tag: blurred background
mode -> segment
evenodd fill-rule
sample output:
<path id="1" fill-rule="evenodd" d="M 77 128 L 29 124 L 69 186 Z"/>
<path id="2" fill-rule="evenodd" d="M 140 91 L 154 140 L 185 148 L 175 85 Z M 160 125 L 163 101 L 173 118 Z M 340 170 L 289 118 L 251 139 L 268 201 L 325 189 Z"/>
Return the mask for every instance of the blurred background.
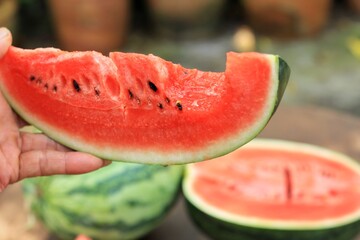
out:
<path id="1" fill-rule="evenodd" d="M 282 55 L 292 68 L 291 80 L 286 93 L 284 104 L 297 104 L 308 103 L 322 105 L 360 115 L 360 0 L 256 0 L 189 0 L 177 1 L 155 0 L 105 0 L 0 0 L 0 25 L 7 26 L 13 30 L 16 46 L 27 48 L 56 46 L 67 50 L 96 50 L 106 54 L 110 51 L 117 51 L 151 53 L 191 68 L 213 71 L 223 71 L 225 66 L 225 52 L 230 51 L 257 51 Z"/>
<path id="2" fill-rule="evenodd" d="M 229 51 L 256 51 L 280 55 L 287 61 L 293 71 L 282 105 L 313 105 L 325 107 L 356 116 L 360 116 L 360 0 L 192 0 L 67 0 L 0 0 L 0 26 L 6 26 L 12 30 L 14 37 L 14 45 L 25 48 L 48 47 L 58 47 L 65 50 L 95 50 L 107 54 L 112 51 L 151 53 L 189 68 L 196 68 L 208 71 L 224 71 L 226 58 L 225 54 Z M 327 146 L 344 146 L 353 149 L 360 155 L 360 135 L 338 137 L 342 132 L 353 133 L 353 127 L 340 127 L 338 132 L 331 132 L 327 134 L 309 134 L 315 130 L 321 131 L 322 122 L 329 122 L 325 131 L 337 125 L 338 119 L 327 113 L 318 118 L 313 127 L 311 116 L 305 124 L 312 126 L 301 134 L 293 132 L 292 121 L 296 123 L 295 117 L 286 118 L 290 125 L 284 128 L 284 121 L 275 129 L 274 133 L 293 135 L 299 134 L 306 140 L 315 139 Z M 25 222 L 28 217 L 24 214 L 12 214 L 22 203 L 18 197 L 20 193 L 19 188 L 13 188 L 0 196 L 1 215 L 0 220 L 1 233 L 8 229 L 10 237 L 14 235 L 15 222 Z M 176 232 L 179 215 L 181 220 L 186 218 L 182 205 L 178 205 L 166 223 L 150 239 L 167 239 L 160 237 L 163 229 Z M 23 238 L 4 238 L 6 239 L 48 239 L 45 232 L 38 231 L 33 238 L 29 235 Z M 350 125 L 347 117 L 342 123 Z M 182 234 L 177 239 L 187 239 Z M 196 231 L 191 227 L 189 235 Z M 312 114 L 305 112 L 305 117 Z M 359 126 L 357 121 L 352 126 Z M 282 116 L 289 117 L 286 112 Z M 308 111 L 317 111 L 312 108 Z M 334 143 L 328 139 L 339 142 Z"/>

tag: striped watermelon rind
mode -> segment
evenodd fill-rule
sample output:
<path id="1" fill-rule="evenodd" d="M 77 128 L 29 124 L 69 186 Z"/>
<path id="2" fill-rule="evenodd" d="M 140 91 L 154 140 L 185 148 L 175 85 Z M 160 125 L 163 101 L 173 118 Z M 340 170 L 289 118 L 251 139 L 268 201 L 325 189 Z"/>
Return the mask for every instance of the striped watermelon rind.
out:
<path id="1" fill-rule="evenodd" d="M 195 164 L 188 164 L 185 169 L 185 175 L 182 184 L 183 193 L 186 201 L 186 205 L 189 215 L 193 221 L 202 231 L 213 239 L 224 240 L 290 240 L 303 240 L 308 239 L 315 240 L 353 240 L 360 231 L 360 209 L 347 215 L 337 218 L 328 218 L 321 221 L 284 221 L 254 218 L 250 216 L 241 216 L 225 212 L 208 204 L 197 196 L 190 186 L 195 174 L 191 166 Z M 307 153 L 327 158 L 332 161 L 340 163 L 355 171 L 360 175 L 360 165 L 353 159 L 345 155 L 338 152 L 309 144 L 271 139 L 255 139 L 246 146 L 247 147 L 275 148 L 286 149 L 289 151 L 303 151 Z M 222 160 L 220 159 L 214 159 L 213 161 Z"/>
<path id="2" fill-rule="evenodd" d="M 160 223 L 171 208 L 178 196 L 183 169 L 183 166 L 172 166 L 166 167 L 162 166 L 125 163 L 114 163 L 102 169 L 88 174 L 69 176 L 62 175 L 24 180 L 23 186 L 25 198 L 32 211 L 51 232 L 63 239 L 73 239 L 79 234 L 84 234 L 94 239 L 114 239 L 118 240 L 139 238 L 154 229 Z"/>

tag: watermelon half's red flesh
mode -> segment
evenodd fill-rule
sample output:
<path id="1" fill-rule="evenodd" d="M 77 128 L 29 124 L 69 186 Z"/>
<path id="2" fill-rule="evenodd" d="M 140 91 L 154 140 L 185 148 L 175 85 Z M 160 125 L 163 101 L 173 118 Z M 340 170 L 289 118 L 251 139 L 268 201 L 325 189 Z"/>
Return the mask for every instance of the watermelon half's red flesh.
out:
<path id="1" fill-rule="evenodd" d="M 318 229 L 336 227 L 356 221 L 360 218 L 360 166 L 353 160 L 343 155 L 324 149 L 305 144 L 263 139 L 265 140 L 254 140 L 246 146 L 219 159 L 189 165 L 184 187 L 185 194 L 192 204 L 215 217 L 222 220 L 254 227 L 262 228 L 295 230 Z"/>
<path id="2" fill-rule="evenodd" d="M 91 153 L 102 158 L 122 161 L 169 164 L 200 161 L 221 155 L 237 148 L 255 137 L 266 124 L 276 109 L 285 88 L 289 75 L 289 67 L 278 56 L 255 53 L 228 53 L 226 71 L 222 73 L 204 72 L 194 69 L 187 69 L 152 55 L 114 52 L 107 57 L 95 52 L 67 52 L 51 48 L 28 50 L 11 47 L 5 57 L 0 60 L 0 88 L 11 105 L 23 118 L 54 139 L 74 149 Z"/>

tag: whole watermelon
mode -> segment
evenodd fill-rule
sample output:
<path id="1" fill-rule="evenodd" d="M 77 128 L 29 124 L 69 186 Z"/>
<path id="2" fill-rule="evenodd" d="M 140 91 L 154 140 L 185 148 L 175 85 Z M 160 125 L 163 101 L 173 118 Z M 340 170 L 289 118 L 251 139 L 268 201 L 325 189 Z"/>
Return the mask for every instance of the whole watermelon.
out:
<path id="1" fill-rule="evenodd" d="M 179 191 L 183 170 L 183 166 L 170 166 L 148 165 L 117 162 L 97 171 L 81 175 L 62 175 L 30 179 L 23 181 L 23 186 L 25 198 L 32 211 L 50 231 L 61 239 L 73 239 L 79 234 L 84 234 L 94 239 L 114 239 L 119 240 L 136 239 L 150 232 L 160 223 L 175 201 Z"/>

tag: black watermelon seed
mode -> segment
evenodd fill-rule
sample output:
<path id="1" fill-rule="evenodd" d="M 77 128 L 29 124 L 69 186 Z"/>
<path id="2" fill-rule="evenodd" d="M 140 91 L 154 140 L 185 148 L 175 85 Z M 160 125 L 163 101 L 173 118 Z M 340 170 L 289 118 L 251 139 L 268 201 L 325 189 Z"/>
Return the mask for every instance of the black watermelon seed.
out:
<path id="1" fill-rule="evenodd" d="M 48 87 L 48 85 L 49 84 L 45 83 L 44 87 L 47 91 Z"/>
<path id="2" fill-rule="evenodd" d="M 133 99 L 134 96 L 132 92 L 130 91 L 132 90 L 128 90 L 129 95 L 129 99 Z"/>
<path id="3" fill-rule="evenodd" d="M 161 109 L 163 109 L 163 104 L 162 103 L 158 103 L 158 105 L 157 106 Z"/>
<path id="4" fill-rule="evenodd" d="M 183 108 L 181 103 L 178 101 L 176 102 L 176 106 L 181 112 Z"/>
<path id="5" fill-rule="evenodd" d="M 167 96 L 165 99 L 165 102 L 169 104 L 170 102 L 170 100 Z"/>
<path id="6" fill-rule="evenodd" d="M 75 79 L 72 80 L 73 86 L 76 92 L 80 92 L 81 90 L 81 89 L 78 83 Z"/>
<path id="7" fill-rule="evenodd" d="M 94 86 L 94 91 L 96 96 L 99 96 L 100 94 L 100 90 L 99 90 L 95 87 Z"/>
<path id="8" fill-rule="evenodd" d="M 29 77 L 30 81 L 33 81 L 37 78 L 33 75 L 32 75 Z"/>
<path id="9" fill-rule="evenodd" d="M 54 85 L 52 89 L 54 91 L 52 92 L 57 92 L 57 88 L 58 89 L 56 85 Z"/>
<path id="10" fill-rule="evenodd" d="M 157 87 L 153 82 L 149 81 L 148 80 L 148 84 L 151 90 L 154 90 L 152 91 L 157 92 L 158 88 Z"/>

